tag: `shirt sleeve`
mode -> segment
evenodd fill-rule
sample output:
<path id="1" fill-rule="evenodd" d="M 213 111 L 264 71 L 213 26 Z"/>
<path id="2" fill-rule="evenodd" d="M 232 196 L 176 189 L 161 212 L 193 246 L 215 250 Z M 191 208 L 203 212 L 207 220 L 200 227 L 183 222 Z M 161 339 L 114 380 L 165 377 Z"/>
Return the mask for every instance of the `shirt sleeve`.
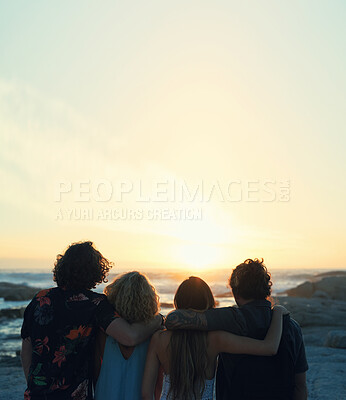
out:
<path id="1" fill-rule="evenodd" d="M 239 309 L 235 307 L 227 307 L 223 308 L 216 308 L 208 310 L 205 313 L 207 321 L 207 327 L 208 331 L 217 330 L 224 330 L 235 334 L 242 335 L 246 335 L 247 331 L 245 319 Z"/>
<path id="2" fill-rule="evenodd" d="M 305 372 L 308 370 L 308 366 L 303 338 L 302 332 L 300 327 L 296 321 L 292 320 L 294 324 L 295 328 L 296 336 L 296 346 L 297 350 L 295 364 L 295 372 L 296 374 Z"/>
<path id="3" fill-rule="evenodd" d="M 119 315 L 108 301 L 106 297 L 107 296 L 101 296 L 103 297 L 98 306 L 97 313 L 97 320 L 99 327 L 106 331 L 107 328 L 111 322 L 120 317 Z"/>
<path id="4" fill-rule="evenodd" d="M 304 343 L 302 342 L 299 350 L 298 355 L 295 366 L 295 372 L 296 374 L 306 372 L 308 369 L 308 365 L 306 357 L 305 348 Z"/>

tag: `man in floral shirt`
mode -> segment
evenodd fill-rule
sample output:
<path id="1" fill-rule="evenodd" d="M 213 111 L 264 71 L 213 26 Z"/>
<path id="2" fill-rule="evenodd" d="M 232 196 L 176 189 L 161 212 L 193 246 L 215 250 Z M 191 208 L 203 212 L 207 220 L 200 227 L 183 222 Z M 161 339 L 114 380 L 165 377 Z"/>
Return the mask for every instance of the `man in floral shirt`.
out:
<path id="1" fill-rule="evenodd" d="M 28 386 L 24 395 L 24 399 L 37 400 L 60 400 L 64 399 L 83 400 L 93 399 L 92 388 L 92 379 L 93 359 L 95 339 L 98 327 L 121 343 L 128 346 L 133 346 L 148 338 L 161 325 L 161 317 L 157 316 L 150 324 L 129 324 L 117 315 L 107 300 L 105 295 L 91 291 L 97 284 L 106 280 L 106 276 L 111 267 L 109 262 L 93 246 L 92 242 L 83 242 L 71 245 L 63 255 L 58 255 L 53 272 L 57 287 L 40 291 L 35 296 L 26 309 L 21 334 L 23 340 L 22 351 L 22 363 Z"/>

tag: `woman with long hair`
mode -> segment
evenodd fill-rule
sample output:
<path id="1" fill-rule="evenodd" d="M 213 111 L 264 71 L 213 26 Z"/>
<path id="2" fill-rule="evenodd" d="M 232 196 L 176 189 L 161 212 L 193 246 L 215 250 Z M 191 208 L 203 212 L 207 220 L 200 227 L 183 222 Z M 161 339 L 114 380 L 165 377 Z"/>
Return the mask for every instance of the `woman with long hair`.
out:
<path id="1" fill-rule="evenodd" d="M 98 338 L 96 349 L 96 356 L 95 377 L 97 381 L 95 389 L 95 399 L 100 400 L 117 399 L 136 400 L 141 398 L 141 386 L 147 352 L 150 339 L 134 347 L 124 346 L 111 337 L 107 337 L 100 332 Z M 139 322 L 144 323 L 148 322 L 159 313 L 159 298 L 155 289 L 146 276 L 138 272 L 134 271 L 117 276 L 111 284 L 106 287 L 104 291 L 108 300 L 120 316 L 129 323 L 134 323 Z"/>
<path id="2" fill-rule="evenodd" d="M 258 340 L 235 335 L 224 331 L 216 331 L 212 332 L 185 330 L 163 331 L 155 333 L 152 337 L 148 352 L 142 386 L 142 400 L 152 400 L 159 367 L 162 365 L 164 372 L 164 378 L 161 399 L 178 400 L 213 400 L 213 392 L 216 363 L 218 354 L 223 352 L 239 354 L 266 355 L 275 355 L 278 349 L 282 332 L 282 315 L 287 312 L 283 307 L 277 306 L 274 309 L 272 323 L 264 340 Z M 174 300 L 175 309 L 190 309 L 196 311 L 203 311 L 215 307 L 215 301 L 209 286 L 201 279 L 197 277 L 191 277 L 181 283 L 177 290 Z"/>

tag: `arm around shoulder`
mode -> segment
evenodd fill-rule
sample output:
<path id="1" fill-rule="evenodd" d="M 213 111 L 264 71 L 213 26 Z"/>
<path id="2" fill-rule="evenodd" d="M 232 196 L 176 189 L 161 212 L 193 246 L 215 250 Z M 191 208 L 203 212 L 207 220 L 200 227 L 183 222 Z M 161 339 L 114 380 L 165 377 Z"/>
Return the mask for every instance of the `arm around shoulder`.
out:
<path id="1" fill-rule="evenodd" d="M 27 382 L 31 364 L 32 356 L 32 345 L 30 337 L 28 337 L 22 340 L 21 359 L 22 366 L 26 380 Z"/>
<path id="2" fill-rule="evenodd" d="M 162 319 L 161 315 L 156 315 L 150 322 L 146 323 L 136 323 L 130 324 L 122 318 L 118 318 L 112 321 L 108 326 L 106 330 L 106 334 L 112 337 L 120 343 L 126 346 L 135 346 L 149 338 L 156 330 L 160 329 L 162 323 Z"/>
<path id="3" fill-rule="evenodd" d="M 233 334 L 223 331 L 211 332 L 210 336 L 211 338 L 211 342 L 218 353 L 223 352 L 238 354 L 245 354 L 269 356 L 277 354 L 282 332 L 282 317 L 283 313 L 282 310 L 274 310 L 271 325 L 264 340 L 259 340 Z"/>
<path id="4" fill-rule="evenodd" d="M 204 312 L 198 312 L 191 310 L 174 310 L 168 314 L 166 318 L 165 323 L 166 328 L 170 330 L 185 329 L 190 329 L 207 330 L 207 320 Z"/>
<path id="5" fill-rule="evenodd" d="M 242 334 L 246 333 L 246 327 L 242 318 L 241 314 L 237 308 L 231 307 L 227 307 L 223 308 L 213 308 L 203 312 L 198 312 L 191 310 L 181 310 L 181 309 L 173 311 L 167 315 L 165 325 L 168 330 L 182 329 L 188 329 L 209 331 L 222 330 L 238 334 Z"/>

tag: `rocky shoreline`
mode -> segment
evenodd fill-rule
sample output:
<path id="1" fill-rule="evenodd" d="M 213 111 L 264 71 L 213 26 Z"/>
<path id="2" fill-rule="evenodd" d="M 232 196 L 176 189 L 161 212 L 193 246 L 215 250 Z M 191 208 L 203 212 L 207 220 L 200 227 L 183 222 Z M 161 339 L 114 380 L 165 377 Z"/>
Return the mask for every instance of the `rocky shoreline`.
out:
<path id="1" fill-rule="evenodd" d="M 2 298 L 6 301 L 16 301 L 31 300 L 33 297 L 40 289 L 35 287 L 31 287 L 23 284 L 17 284 L 6 282 L 0 282 L 0 298 Z"/>
<path id="2" fill-rule="evenodd" d="M 329 273 L 321 274 L 293 288 L 286 291 L 287 297 L 277 297 L 276 301 L 286 307 L 291 312 L 291 317 L 298 321 L 302 328 L 309 367 L 307 374 L 308 391 L 310 400 L 339 400 L 346 399 L 346 383 L 345 379 L 346 373 L 346 271 L 334 271 Z"/>
<path id="3" fill-rule="evenodd" d="M 339 400 L 346 399 L 346 292 L 346 271 L 333 271 L 327 274 L 322 274 L 294 288 L 288 290 L 280 296 L 274 298 L 275 302 L 283 305 L 290 311 L 291 315 L 302 327 L 309 366 L 307 375 L 309 395 L 309 400 Z M 1 359 L 0 366 L 0 385 L 2 395 L 8 400 L 22 400 L 25 387 L 25 380 L 21 367 L 19 355 L 15 357 L 6 357 Z M 0 296 L 8 300 L 30 300 L 39 289 L 21 285 L 17 285 L 1 282 L 0 287 Z M 0 310 L 0 319 L 3 323 L 6 320 L 23 317 L 25 306 Z"/>

